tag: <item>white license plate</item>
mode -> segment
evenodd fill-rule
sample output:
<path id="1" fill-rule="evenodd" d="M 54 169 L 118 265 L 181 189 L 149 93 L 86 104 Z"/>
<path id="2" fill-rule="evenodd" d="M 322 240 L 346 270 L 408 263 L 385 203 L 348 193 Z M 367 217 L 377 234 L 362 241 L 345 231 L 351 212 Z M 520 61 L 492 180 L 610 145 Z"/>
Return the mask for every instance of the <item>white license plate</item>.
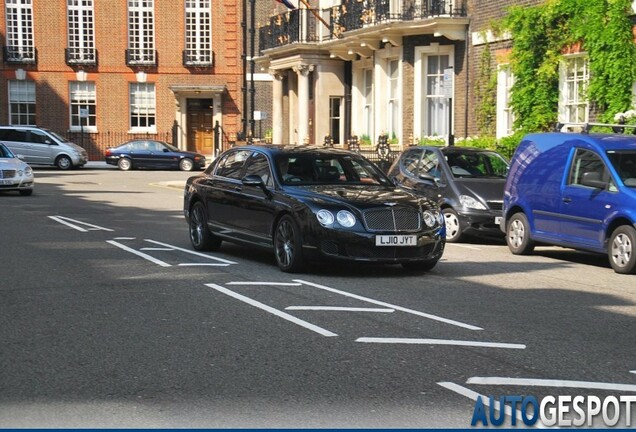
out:
<path id="1" fill-rule="evenodd" d="M 0 184 L 3 185 L 11 185 L 15 183 L 11 180 L 0 180 Z"/>
<path id="2" fill-rule="evenodd" d="M 413 235 L 376 235 L 376 246 L 416 246 L 417 242 L 417 236 Z"/>
<path id="3" fill-rule="evenodd" d="M 496 225 L 500 225 L 501 221 L 502 221 L 502 217 L 495 217 L 495 223 Z"/>

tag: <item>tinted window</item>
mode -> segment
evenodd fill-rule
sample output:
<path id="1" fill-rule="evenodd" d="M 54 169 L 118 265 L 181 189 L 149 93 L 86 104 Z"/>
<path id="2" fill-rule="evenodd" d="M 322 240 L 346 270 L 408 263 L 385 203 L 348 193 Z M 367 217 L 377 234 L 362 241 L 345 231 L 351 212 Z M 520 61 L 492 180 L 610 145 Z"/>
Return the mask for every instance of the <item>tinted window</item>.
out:
<path id="1" fill-rule="evenodd" d="M 246 160 L 247 160 L 252 152 L 248 150 L 237 150 L 229 153 L 222 157 L 217 166 L 216 173 L 217 176 L 240 180 L 242 170 Z"/>
<path id="2" fill-rule="evenodd" d="M 263 182 L 266 186 L 273 186 L 272 177 L 269 163 L 265 155 L 258 153 L 254 153 L 254 155 L 249 159 L 245 173 L 245 176 L 250 175 L 257 175 L 262 178 Z"/>
<path id="3" fill-rule="evenodd" d="M 636 187 L 636 152 L 617 151 L 608 152 L 608 157 L 620 177 L 625 185 L 631 187 Z"/>
<path id="4" fill-rule="evenodd" d="M 439 160 L 436 152 L 431 150 L 426 150 L 423 155 L 420 165 L 419 174 L 426 174 L 431 176 L 435 178 L 440 178 L 441 172 L 439 168 Z"/>
<path id="5" fill-rule="evenodd" d="M 34 131 L 29 131 L 28 136 L 29 141 L 32 143 L 44 144 L 51 143 L 52 143 L 51 139 L 45 134 L 39 131 L 33 130 Z"/>
<path id="6" fill-rule="evenodd" d="M 418 167 L 422 152 L 419 150 L 410 150 L 412 151 L 407 151 L 404 155 L 402 159 L 402 166 L 405 171 L 409 174 L 413 176 L 418 176 Z"/>
<path id="7" fill-rule="evenodd" d="M 610 177 L 609 172 L 599 155 L 591 151 L 582 149 L 577 149 L 574 158 L 573 158 L 568 179 L 568 184 L 573 185 L 582 185 L 583 173 L 594 173 L 599 180 L 609 181 Z"/>
<path id="8" fill-rule="evenodd" d="M 4 131 L 3 129 L 3 134 L 2 139 L 6 141 L 21 142 L 27 142 L 27 132 L 24 130 L 9 129 L 5 129 Z"/>
<path id="9" fill-rule="evenodd" d="M 451 171 L 455 177 L 505 177 L 508 169 L 508 164 L 506 160 L 496 152 L 491 152 L 486 151 L 482 152 L 458 153 L 450 153 L 445 156 Z"/>

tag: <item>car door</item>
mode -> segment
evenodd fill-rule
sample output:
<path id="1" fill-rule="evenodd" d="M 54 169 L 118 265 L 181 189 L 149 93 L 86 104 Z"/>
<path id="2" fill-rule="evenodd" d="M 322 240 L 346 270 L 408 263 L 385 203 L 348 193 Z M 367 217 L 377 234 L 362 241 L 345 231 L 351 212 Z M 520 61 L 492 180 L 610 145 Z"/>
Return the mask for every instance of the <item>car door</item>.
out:
<path id="1" fill-rule="evenodd" d="M 143 168 L 152 167 L 153 165 L 152 161 L 150 145 L 149 141 L 134 141 L 129 144 L 130 157 L 135 167 Z"/>
<path id="2" fill-rule="evenodd" d="M 33 163 L 49 165 L 54 164 L 59 148 L 58 144 L 44 132 L 37 130 L 30 130 L 27 134 L 27 139 L 30 144 L 30 156 L 34 162 Z"/>
<path id="3" fill-rule="evenodd" d="M 591 150 L 576 147 L 569 166 L 567 177 L 562 188 L 560 211 L 559 235 L 564 242 L 572 243 L 578 246 L 602 250 L 603 246 L 603 223 L 610 212 L 614 211 L 618 203 L 618 191 L 607 166 L 600 155 Z M 582 182 L 584 173 L 592 173 L 600 180 L 609 181 L 609 187 L 604 190 L 583 185 Z"/>
<path id="4" fill-rule="evenodd" d="M 179 157 L 166 146 L 162 142 L 156 141 L 149 141 L 150 157 L 149 155 L 150 163 L 156 168 L 160 168 L 165 169 L 178 167 Z"/>

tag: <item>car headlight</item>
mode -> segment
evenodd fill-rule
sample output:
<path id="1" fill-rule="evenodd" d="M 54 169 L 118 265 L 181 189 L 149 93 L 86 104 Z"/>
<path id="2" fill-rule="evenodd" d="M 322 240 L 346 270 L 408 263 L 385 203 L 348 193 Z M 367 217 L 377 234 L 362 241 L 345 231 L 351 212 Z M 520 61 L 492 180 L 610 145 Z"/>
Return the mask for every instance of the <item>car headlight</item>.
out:
<path id="1" fill-rule="evenodd" d="M 28 166 L 24 169 L 24 174 L 27 176 L 31 176 L 33 173 L 32 167 Z"/>
<path id="2" fill-rule="evenodd" d="M 342 210 L 338 212 L 336 217 L 339 224 L 345 228 L 349 228 L 355 225 L 356 221 L 356 219 L 354 215 L 350 212 L 346 210 Z"/>
<path id="3" fill-rule="evenodd" d="M 441 212 L 427 210 L 423 212 L 423 220 L 427 227 L 431 228 L 437 225 L 441 225 L 440 218 L 443 220 L 443 215 L 441 215 Z"/>
<path id="4" fill-rule="evenodd" d="M 323 209 L 322 209 L 317 212 L 316 216 L 320 224 L 324 226 L 330 226 L 332 225 L 334 221 L 334 217 L 331 211 Z"/>
<path id="5" fill-rule="evenodd" d="M 461 205 L 467 208 L 481 210 L 486 210 L 486 208 L 483 204 L 472 197 L 470 196 L 465 195 L 461 195 L 460 197 L 460 201 Z"/>

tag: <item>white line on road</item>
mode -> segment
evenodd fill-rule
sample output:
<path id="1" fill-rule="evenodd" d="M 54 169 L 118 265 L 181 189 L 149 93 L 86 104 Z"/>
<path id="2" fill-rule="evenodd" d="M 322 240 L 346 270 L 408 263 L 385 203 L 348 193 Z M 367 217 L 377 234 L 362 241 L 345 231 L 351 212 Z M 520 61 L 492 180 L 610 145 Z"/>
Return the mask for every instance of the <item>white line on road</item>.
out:
<path id="1" fill-rule="evenodd" d="M 221 263 L 181 263 L 177 265 L 179 266 L 188 267 L 188 266 L 197 267 L 195 266 L 200 266 L 204 267 L 205 266 L 209 266 L 226 267 L 230 265 L 231 264 Z"/>
<path id="2" fill-rule="evenodd" d="M 168 244 L 148 239 L 145 239 L 145 241 L 162 246 L 171 248 L 172 250 L 176 250 L 184 252 L 193 255 L 221 262 L 227 264 L 237 264 L 236 262 L 216 257 L 203 253 L 198 252 Z"/>
<path id="3" fill-rule="evenodd" d="M 174 249 L 172 248 L 164 248 L 154 247 L 156 248 L 150 247 L 145 247 L 140 249 L 140 250 L 149 251 L 174 251 Z"/>
<path id="4" fill-rule="evenodd" d="M 225 285 L 229 285 L 252 286 L 301 286 L 301 284 L 296 282 L 257 282 L 243 281 L 245 282 L 238 281 L 233 282 L 229 282 Z"/>
<path id="5" fill-rule="evenodd" d="M 436 345 L 447 345 L 456 346 L 477 347 L 513 349 L 525 349 L 526 345 L 522 344 L 502 343 L 488 342 L 453 340 L 431 339 L 405 338 L 386 338 L 364 337 L 356 339 L 356 342 L 371 343 L 394 344 L 413 344 Z"/>
<path id="6" fill-rule="evenodd" d="M 61 216 L 48 216 L 49 218 L 76 230 L 82 232 L 86 232 L 94 230 L 99 230 L 108 231 L 112 232 L 114 230 L 103 227 L 72 219 L 67 217 Z M 78 225 L 82 225 L 90 228 L 84 228 Z"/>
<path id="7" fill-rule="evenodd" d="M 353 298 L 382 306 L 404 312 L 437 321 L 456 326 L 471 330 L 483 330 L 482 328 L 472 325 L 449 319 L 403 307 L 372 299 L 336 289 L 313 283 L 301 280 L 293 280 L 296 282 L 313 287 L 335 293 L 348 297 Z"/>
<path id="8" fill-rule="evenodd" d="M 615 383 L 581 381 L 548 379 L 533 379 L 515 378 L 493 377 L 473 377 L 467 380 L 467 384 L 488 385 L 523 386 L 550 387 L 561 388 L 579 388 L 603 390 L 631 392 L 636 392 L 636 385 Z"/>
<path id="9" fill-rule="evenodd" d="M 135 240 L 135 237 L 115 237 L 114 240 Z"/>
<path id="10" fill-rule="evenodd" d="M 633 371 L 629 371 L 631 372 L 629 373 L 636 374 L 636 370 L 631 370 Z"/>
<path id="11" fill-rule="evenodd" d="M 350 307 L 345 307 L 323 306 L 289 306 L 285 308 L 286 310 L 309 311 L 332 311 L 355 312 L 361 312 L 384 313 L 392 313 L 396 311 L 393 309 L 372 308 Z"/>
<path id="12" fill-rule="evenodd" d="M 325 329 L 300 319 L 262 303 L 218 285 L 211 283 L 205 285 L 218 291 L 250 305 L 256 307 L 307 329 L 315 332 L 327 337 L 337 336 L 337 334 Z"/>
<path id="13" fill-rule="evenodd" d="M 157 259 L 151 256 L 144 253 L 131 248 L 120 243 L 110 240 L 106 241 L 106 242 L 126 251 L 134 254 L 158 265 L 164 267 L 170 267 L 171 265 L 163 261 Z"/>
<path id="14" fill-rule="evenodd" d="M 482 250 L 482 248 L 480 247 L 472 246 L 464 244 L 451 244 L 456 247 L 468 249 L 473 250 Z"/>

